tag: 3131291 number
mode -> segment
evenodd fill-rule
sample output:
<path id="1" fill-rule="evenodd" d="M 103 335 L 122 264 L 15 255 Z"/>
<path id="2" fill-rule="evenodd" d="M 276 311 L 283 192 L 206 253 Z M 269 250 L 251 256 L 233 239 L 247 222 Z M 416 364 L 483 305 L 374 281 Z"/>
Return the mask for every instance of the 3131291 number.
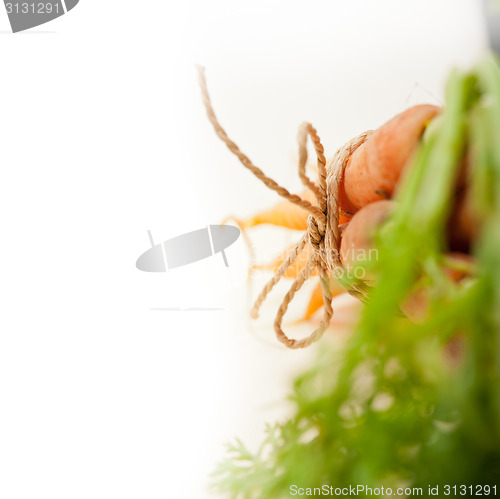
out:
<path id="1" fill-rule="evenodd" d="M 52 3 L 48 2 L 18 2 L 14 3 L 6 3 L 7 14 L 50 14 L 55 13 L 59 14 L 60 7 L 59 2 Z"/>
<path id="2" fill-rule="evenodd" d="M 463 496 L 467 495 L 472 496 L 485 496 L 492 495 L 496 496 L 497 492 L 497 486 L 481 485 L 455 485 L 451 486 L 446 484 L 444 487 L 444 495 L 448 496 L 449 495 L 456 496 L 458 495 Z"/>

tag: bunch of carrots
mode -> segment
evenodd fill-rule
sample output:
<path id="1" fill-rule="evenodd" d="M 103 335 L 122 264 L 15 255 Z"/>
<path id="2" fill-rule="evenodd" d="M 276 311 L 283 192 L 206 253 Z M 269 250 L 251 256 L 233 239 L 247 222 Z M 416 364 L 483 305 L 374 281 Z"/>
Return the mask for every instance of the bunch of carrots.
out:
<path id="1" fill-rule="evenodd" d="M 271 499 L 290 496 L 290 484 L 320 489 L 324 483 L 342 487 L 363 483 L 371 487 L 391 487 L 395 496 L 397 487 L 421 487 L 425 496 L 429 486 L 439 487 L 439 498 L 447 495 L 445 486 L 456 486 L 456 495 L 495 495 L 500 481 L 500 64 L 494 56 L 488 56 L 469 72 L 455 71 L 449 75 L 443 108 L 428 105 L 411 107 L 379 128 L 350 156 L 340 187 L 341 230 L 340 255 L 345 268 L 352 261 L 366 270 L 367 298 L 351 335 L 341 346 L 322 341 L 315 362 L 290 386 L 291 417 L 268 426 L 263 443 L 255 453 L 238 441 L 229 447 L 229 457 L 216 471 L 216 489 L 229 497 Z M 265 222 L 301 230 L 307 228 L 306 217 L 299 208 L 283 203 L 243 223 L 249 227 Z M 365 249 L 377 248 L 377 260 L 360 262 L 353 255 Z"/>
<path id="2" fill-rule="evenodd" d="M 423 104 L 411 107 L 378 128 L 350 157 L 340 185 L 339 198 L 339 226 L 341 237 L 340 258 L 345 268 L 355 273 L 357 265 L 363 267 L 361 274 L 365 283 L 371 284 L 374 277 L 364 271 L 371 258 L 376 258 L 376 233 L 397 208 L 397 202 L 392 199 L 397 195 L 400 184 L 415 157 L 418 148 L 431 122 L 441 115 L 442 110 L 439 106 Z M 456 180 L 452 211 L 449 215 L 446 238 L 447 256 L 447 271 L 454 280 L 462 279 L 473 267 L 473 260 L 470 254 L 471 245 L 478 230 L 479 221 L 472 204 L 468 180 L 472 173 L 467 151 L 463 151 Z M 265 223 L 303 232 L 307 229 L 308 213 L 300 207 L 284 199 L 273 207 L 245 220 L 236 220 L 244 231 Z M 425 294 L 419 289 L 400 307 L 407 316 L 416 320 L 425 312 Z M 324 305 L 321 287 L 319 282 L 312 293 L 303 319 L 309 319 Z M 311 249 L 306 247 L 306 254 L 287 270 L 284 277 L 294 279 L 299 275 L 308 259 Z M 276 271 L 289 255 L 292 247 L 287 249 L 268 265 L 253 266 L 258 269 L 269 269 Z M 330 284 L 333 297 L 345 293 L 345 288 L 333 279 Z M 307 188 L 301 195 L 304 200 L 313 201 L 315 195 Z"/>

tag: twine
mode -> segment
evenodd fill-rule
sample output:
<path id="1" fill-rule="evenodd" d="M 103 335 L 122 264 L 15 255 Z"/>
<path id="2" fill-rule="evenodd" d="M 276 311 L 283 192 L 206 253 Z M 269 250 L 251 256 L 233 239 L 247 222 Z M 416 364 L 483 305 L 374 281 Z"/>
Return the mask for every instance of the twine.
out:
<path id="1" fill-rule="evenodd" d="M 330 276 L 341 276 L 344 270 L 339 254 L 340 239 L 339 234 L 339 189 L 349 157 L 365 141 L 372 131 L 366 131 L 349 141 L 336 152 L 327 166 L 322 144 L 315 128 L 309 123 L 304 123 L 300 126 L 298 135 L 299 153 L 299 177 L 304 186 L 313 192 L 317 202 L 316 206 L 298 195 L 291 193 L 268 176 L 249 159 L 229 137 L 218 121 L 210 100 L 203 68 L 198 66 L 198 73 L 203 102 L 210 122 L 218 136 L 243 165 L 268 187 L 290 202 L 299 206 L 308 212 L 308 229 L 260 293 L 251 311 L 251 316 L 257 319 L 259 310 L 268 295 L 301 253 L 308 243 L 313 250 L 310 258 L 298 277 L 294 281 L 278 309 L 274 323 L 274 329 L 278 340 L 290 348 L 294 349 L 306 347 L 320 338 L 330 323 L 333 313 L 330 286 Z M 319 272 L 324 304 L 324 313 L 320 326 L 307 337 L 299 340 L 289 338 L 282 329 L 282 322 L 289 305 L 296 294 L 311 275 L 315 268 Z M 313 143 L 316 154 L 318 171 L 318 181 L 314 182 L 306 175 L 307 149 L 308 136 Z M 351 284 L 345 289 L 358 299 L 363 299 L 365 291 L 362 285 Z"/>

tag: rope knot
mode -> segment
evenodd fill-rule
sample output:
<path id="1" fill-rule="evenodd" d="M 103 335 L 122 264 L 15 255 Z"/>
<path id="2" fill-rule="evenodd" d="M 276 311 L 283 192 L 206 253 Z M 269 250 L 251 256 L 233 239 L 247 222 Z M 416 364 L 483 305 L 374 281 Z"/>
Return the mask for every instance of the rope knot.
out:
<path id="1" fill-rule="evenodd" d="M 320 252 L 320 248 L 324 239 L 325 233 L 325 229 L 321 230 L 317 220 L 313 215 L 309 215 L 308 220 L 307 218 L 308 232 L 307 230 L 309 243 L 315 252 L 318 253 Z"/>

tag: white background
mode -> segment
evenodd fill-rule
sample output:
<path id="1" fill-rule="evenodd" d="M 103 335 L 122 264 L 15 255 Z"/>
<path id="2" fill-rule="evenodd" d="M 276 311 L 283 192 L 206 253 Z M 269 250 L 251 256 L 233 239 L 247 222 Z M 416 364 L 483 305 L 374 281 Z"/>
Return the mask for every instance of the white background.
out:
<path id="1" fill-rule="evenodd" d="M 198 95 L 194 63 L 205 64 L 214 104 L 224 126 L 250 157 L 275 179 L 298 191 L 295 163 L 297 127 L 305 119 L 317 127 L 329 156 L 347 139 L 379 124 L 414 102 L 441 102 L 446 76 L 454 65 L 469 66 L 484 52 L 485 38 L 479 3 L 471 0 L 384 1 L 170 1 L 84 0 L 68 15 L 25 33 L 10 35 L 6 13 L 0 14 L 0 196 L 1 224 L 0 295 L 0 495 L 1 499 L 76 498 L 204 498 L 209 473 L 224 454 L 223 443 L 239 435 L 253 448 L 261 439 L 264 422 L 285 416 L 290 376 L 308 362 L 314 352 L 288 352 L 273 339 L 272 315 L 280 296 L 274 294 L 260 322 L 251 327 L 247 318 L 248 293 L 243 282 L 244 250 L 240 242 L 227 253 L 233 268 L 226 270 L 219 255 L 168 274 L 145 274 L 134 268 L 137 257 L 148 248 L 147 228 L 159 241 L 221 221 L 227 215 L 247 216 L 277 200 L 220 145 L 207 122 Z M 289 236 L 279 234 L 274 245 L 270 230 L 255 230 L 260 252 L 274 255 Z M 208 305 L 223 311 L 183 312 L 150 309 Z"/>

